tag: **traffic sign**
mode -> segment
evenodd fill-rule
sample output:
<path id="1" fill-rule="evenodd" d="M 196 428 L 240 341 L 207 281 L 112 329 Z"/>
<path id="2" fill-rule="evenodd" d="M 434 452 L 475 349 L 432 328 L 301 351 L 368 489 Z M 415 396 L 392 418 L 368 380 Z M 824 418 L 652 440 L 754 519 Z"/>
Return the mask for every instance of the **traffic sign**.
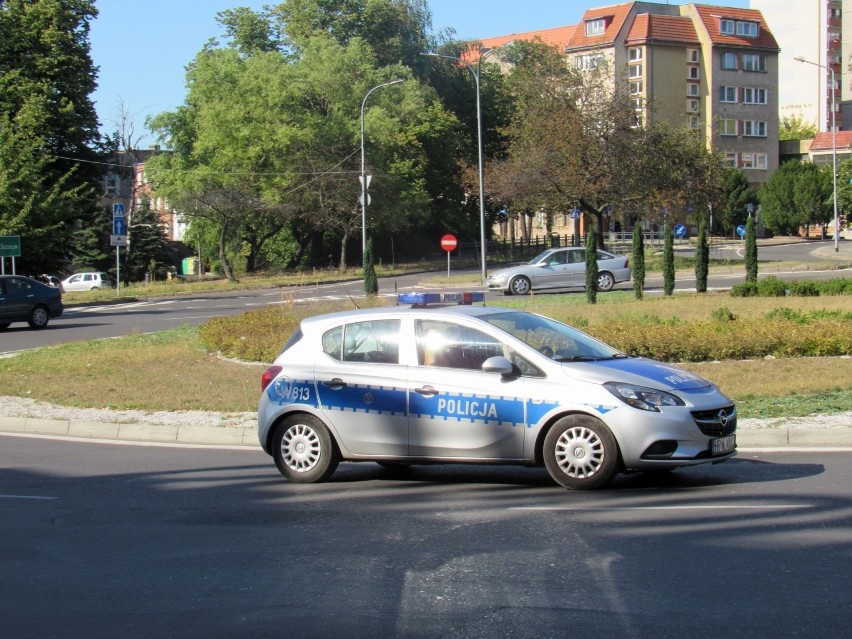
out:
<path id="1" fill-rule="evenodd" d="M 571 218 L 574 219 L 579 219 L 581 216 L 581 209 L 577 208 L 572 208 L 569 213 Z"/>
<path id="2" fill-rule="evenodd" d="M 122 220 L 125 216 L 125 207 L 123 203 L 113 203 L 113 218 L 116 219 L 121 218 Z"/>
<path id="3" fill-rule="evenodd" d="M 441 239 L 440 245 L 443 250 L 448 251 L 452 251 L 456 249 L 458 245 L 457 239 L 454 235 L 450 234 L 445 234 Z"/>
<path id="4" fill-rule="evenodd" d="M 124 217 L 114 217 L 113 222 L 113 235 L 127 235 L 126 226 L 126 222 Z"/>
<path id="5" fill-rule="evenodd" d="M 736 229 L 737 234 L 741 236 L 742 237 L 744 237 L 746 233 L 746 229 L 745 225 L 738 225 Z"/>
<path id="6" fill-rule="evenodd" d="M 686 234 L 686 229 L 685 225 L 681 224 L 677 224 L 674 228 L 674 235 L 680 238 L 684 237 Z"/>
<path id="7" fill-rule="evenodd" d="M 20 236 L 15 235 L 13 236 L 0 236 L 0 257 L 21 257 L 21 247 Z"/>
<path id="8" fill-rule="evenodd" d="M 111 246 L 120 247 L 125 246 L 126 248 L 127 244 L 128 236 L 125 234 L 112 234 L 111 237 Z"/>

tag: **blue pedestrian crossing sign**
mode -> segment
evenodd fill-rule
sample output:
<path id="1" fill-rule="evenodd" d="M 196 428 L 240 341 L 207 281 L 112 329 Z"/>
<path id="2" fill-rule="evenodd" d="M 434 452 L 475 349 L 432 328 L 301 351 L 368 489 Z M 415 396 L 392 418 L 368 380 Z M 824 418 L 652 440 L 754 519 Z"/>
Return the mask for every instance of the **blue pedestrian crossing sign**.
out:
<path id="1" fill-rule="evenodd" d="M 113 218 L 125 218 L 125 207 L 123 203 L 114 203 L 113 206 Z"/>

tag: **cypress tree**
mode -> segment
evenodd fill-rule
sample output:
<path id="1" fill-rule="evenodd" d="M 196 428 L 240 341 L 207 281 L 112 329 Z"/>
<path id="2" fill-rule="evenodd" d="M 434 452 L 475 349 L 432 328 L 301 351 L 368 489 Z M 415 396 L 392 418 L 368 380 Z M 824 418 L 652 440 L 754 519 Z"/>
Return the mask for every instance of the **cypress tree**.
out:
<path id="1" fill-rule="evenodd" d="M 369 296 L 378 294 L 378 283 L 373 260 L 373 247 L 372 238 L 368 238 L 366 246 L 366 250 L 364 256 L 364 292 Z"/>
<path id="2" fill-rule="evenodd" d="M 749 216 L 746 223 L 745 244 L 745 254 L 746 282 L 757 282 L 758 270 L 758 263 L 755 224 L 753 216 Z"/>
<path id="3" fill-rule="evenodd" d="M 637 223 L 634 228 L 632 239 L 632 267 L 633 287 L 636 299 L 642 299 L 644 291 L 645 271 L 644 240 L 641 223 Z"/>
<path id="4" fill-rule="evenodd" d="M 664 294 L 668 296 L 672 295 L 675 287 L 675 271 L 674 260 L 673 237 L 673 231 L 670 225 L 667 224 L 665 229 L 664 240 L 663 265 Z"/>
<path id="5" fill-rule="evenodd" d="M 598 271 L 597 260 L 597 243 L 595 230 L 591 225 L 587 232 L 585 249 L 586 265 L 586 294 L 587 300 L 591 305 L 596 303 Z"/>
<path id="6" fill-rule="evenodd" d="M 695 256 L 696 291 L 702 293 L 707 291 L 707 282 L 709 263 L 709 248 L 707 234 L 706 223 L 702 220 L 699 224 L 699 233 Z"/>

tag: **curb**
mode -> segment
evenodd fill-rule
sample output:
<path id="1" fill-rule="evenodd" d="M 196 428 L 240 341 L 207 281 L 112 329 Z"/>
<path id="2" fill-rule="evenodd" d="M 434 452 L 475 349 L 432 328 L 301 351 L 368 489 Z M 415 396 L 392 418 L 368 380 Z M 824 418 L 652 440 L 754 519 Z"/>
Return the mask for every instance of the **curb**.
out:
<path id="1" fill-rule="evenodd" d="M 146 424 L 70 421 L 20 417 L 0 417 L 0 433 L 64 436 L 85 439 L 106 439 L 134 442 L 196 444 L 241 446 L 259 448 L 256 427 L 175 426 Z M 780 427 L 769 429 L 742 429 L 737 431 L 737 444 L 739 448 L 799 448 L 852 447 L 852 428 L 788 428 Z"/>

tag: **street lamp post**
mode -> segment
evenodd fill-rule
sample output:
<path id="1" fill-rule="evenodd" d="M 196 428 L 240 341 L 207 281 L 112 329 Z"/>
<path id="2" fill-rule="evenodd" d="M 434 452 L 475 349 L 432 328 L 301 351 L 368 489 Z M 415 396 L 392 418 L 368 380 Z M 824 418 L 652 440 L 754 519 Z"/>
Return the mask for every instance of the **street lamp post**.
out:
<path id="1" fill-rule="evenodd" d="M 480 87 L 481 61 L 492 49 L 482 46 L 479 50 L 479 56 L 476 67 L 472 65 L 466 60 L 458 57 L 434 53 L 420 53 L 424 56 L 442 58 L 453 60 L 463 64 L 470 70 L 475 80 L 476 99 L 478 158 L 479 203 L 480 213 L 481 272 L 482 285 L 485 285 L 487 276 L 486 257 L 487 251 L 484 200 L 482 131 L 481 116 L 481 92 Z"/>
<path id="2" fill-rule="evenodd" d="M 833 177 L 834 235 L 834 248 L 835 252 L 839 252 L 839 236 L 840 232 L 839 225 L 837 187 L 837 155 L 836 132 L 835 87 L 835 71 L 829 66 L 808 60 L 798 55 L 794 60 L 828 70 L 830 74 L 831 82 L 830 90 L 831 96 L 831 116 L 832 138 Z"/>
<path id="3" fill-rule="evenodd" d="M 372 92 L 380 88 L 403 82 L 405 79 L 397 79 L 392 81 L 380 84 L 373 87 L 367 91 L 361 103 L 360 120 L 361 163 L 361 194 L 362 216 L 362 266 L 367 266 L 364 262 L 366 253 L 367 233 L 368 184 L 365 169 L 365 107 L 367 99 Z"/>

